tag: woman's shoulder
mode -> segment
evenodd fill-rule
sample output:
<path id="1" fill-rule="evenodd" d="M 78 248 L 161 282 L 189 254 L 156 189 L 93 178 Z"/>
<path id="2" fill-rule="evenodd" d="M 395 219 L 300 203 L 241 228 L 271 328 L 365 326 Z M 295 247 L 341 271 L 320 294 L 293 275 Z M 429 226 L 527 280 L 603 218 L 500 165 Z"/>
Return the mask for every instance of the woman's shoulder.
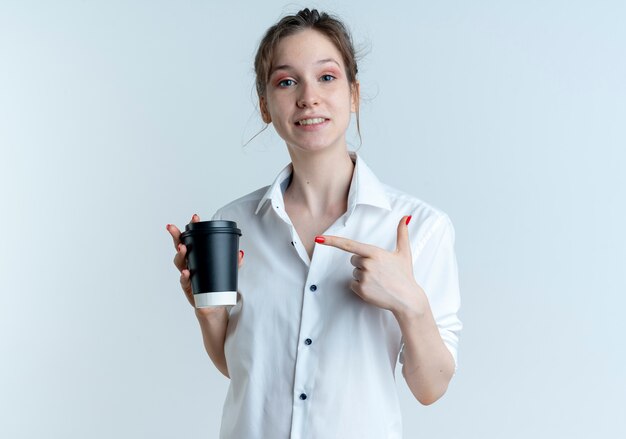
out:
<path id="1" fill-rule="evenodd" d="M 413 236 L 417 243 L 417 248 L 421 248 L 431 237 L 449 232 L 453 237 L 455 234 L 454 227 L 450 218 L 447 213 L 440 208 L 422 199 L 397 188 L 381 183 L 387 195 L 391 209 L 395 217 L 406 215 L 411 215 L 411 230 L 413 230 Z"/>
<path id="2" fill-rule="evenodd" d="M 441 218 L 449 216 L 441 208 L 422 199 L 397 188 L 381 183 L 382 186 L 388 198 L 392 210 L 401 212 L 424 218 Z"/>
<path id="3" fill-rule="evenodd" d="M 247 214 L 254 213 L 256 210 L 258 205 L 263 198 L 270 186 L 264 186 L 225 204 L 217 210 L 214 216 L 215 218 L 219 217 L 232 216 L 235 214 Z"/>

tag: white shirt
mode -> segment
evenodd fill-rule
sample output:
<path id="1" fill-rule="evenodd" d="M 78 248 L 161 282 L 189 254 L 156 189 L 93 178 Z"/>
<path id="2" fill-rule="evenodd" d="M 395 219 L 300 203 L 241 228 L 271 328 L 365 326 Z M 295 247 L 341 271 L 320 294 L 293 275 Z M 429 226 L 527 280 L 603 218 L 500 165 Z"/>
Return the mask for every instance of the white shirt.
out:
<path id="1" fill-rule="evenodd" d="M 402 362 L 402 335 L 397 321 L 391 312 L 366 303 L 350 289 L 353 267 L 350 262 L 351 254 L 330 246 L 317 245 L 310 260 L 285 209 L 283 194 L 290 181 L 292 167 L 291 163 L 280 172 L 271 186 L 259 189 L 219 209 L 213 218 L 236 221 L 242 232 L 240 246 L 245 252 L 245 262 L 239 273 L 239 302 L 231 308 L 224 350 L 231 380 L 224 406 L 220 437 L 224 439 L 369 439 L 402 439 L 401 414 L 395 381 L 396 361 Z M 402 215 L 412 215 L 409 231 L 416 280 L 426 293 L 443 341 L 454 357 L 456 368 L 458 336 L 462 326 L 457 314 L 460 304 L 453 226 L 446 214 L 416 198 L 381 183 L 358 155 L 351 152 L 355 167 L 349 192 L 347 211 L 323 234 L 342 236 L 390 250 L 396 249 L 397 227 Z"/>

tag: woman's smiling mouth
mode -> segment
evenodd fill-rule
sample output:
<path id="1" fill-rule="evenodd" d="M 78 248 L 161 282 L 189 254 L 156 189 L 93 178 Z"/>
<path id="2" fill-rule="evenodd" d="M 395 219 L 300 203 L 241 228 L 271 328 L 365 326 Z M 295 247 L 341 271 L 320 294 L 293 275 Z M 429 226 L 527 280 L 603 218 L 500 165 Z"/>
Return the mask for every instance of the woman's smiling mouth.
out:
<path id="1" fill-rule="evenodd" d="M 303 119 L 295 123 L 298 125 L 302 126 L 317 125 L 322 123 L 326 121 L 327 119 L 319 117 L 315 118 L 313 118 Z"/>

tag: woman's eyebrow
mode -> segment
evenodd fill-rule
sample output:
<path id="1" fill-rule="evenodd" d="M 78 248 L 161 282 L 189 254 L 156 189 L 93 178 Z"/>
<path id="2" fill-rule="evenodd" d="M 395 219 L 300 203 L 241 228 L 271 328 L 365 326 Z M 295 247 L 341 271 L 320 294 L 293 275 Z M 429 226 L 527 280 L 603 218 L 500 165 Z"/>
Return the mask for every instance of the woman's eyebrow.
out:
<path id="1" fill-rule="evenodd" d="M 279 70 L 293 70 L 295 69 L 291 66 L 287 64 L 283 64 L 277 66 L 271 69 L 270 76 Z M 331 58 L 327 58 L 315 62 L 316 65 L 328 63 L 335 63 L 340 69 L 341 67 L 340 65 L 335 59 Z"/>
<path id="2" fill-rule="evenodd" d="M 335 59 L 331 58 L 326 58 L 328 59 L 323 59 L 316 62 L 316 64 L 320 64 L 329 63 L 329 62 L 334 63 L 339 67 L 341 67 L 340 65 Z"/>

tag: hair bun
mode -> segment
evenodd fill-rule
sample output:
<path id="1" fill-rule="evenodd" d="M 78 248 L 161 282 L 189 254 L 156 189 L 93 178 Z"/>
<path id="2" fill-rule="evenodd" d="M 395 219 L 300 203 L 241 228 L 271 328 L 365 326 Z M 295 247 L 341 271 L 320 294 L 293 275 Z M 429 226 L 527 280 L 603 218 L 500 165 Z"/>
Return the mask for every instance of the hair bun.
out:
<path id="1" fill-rule="evenodd" d="M 304 8 L 306 9 L 301 10 L 296 14 L 305 20 L 305 21 L 314 23 L 320 20 L 320 15 L 317 9 L 310 10 L 309 8 Z"/>

